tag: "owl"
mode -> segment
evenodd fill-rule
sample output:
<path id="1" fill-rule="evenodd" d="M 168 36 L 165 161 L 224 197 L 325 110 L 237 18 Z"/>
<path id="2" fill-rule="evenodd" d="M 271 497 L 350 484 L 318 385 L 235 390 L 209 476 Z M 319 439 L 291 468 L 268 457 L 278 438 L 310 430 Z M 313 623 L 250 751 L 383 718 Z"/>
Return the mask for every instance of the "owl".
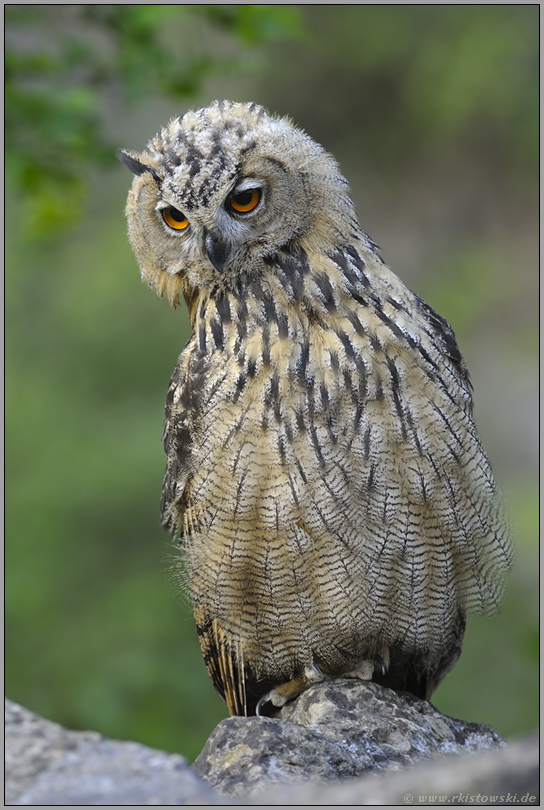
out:
<path id="1" fill-rule="evenodd" d="M 467 612 L 493 612 L 498 606 L 513 551 L 490 466 L 474 425 L 470 377 L 449 323 L 406 287 L 383 262 L 376 244 L 361 230 L 346 182 L 335 160 L 303 131 L 255 104 L 223 101 L 171 121 L 140 153 L 120 152 L 121 162 L 135 175 L 126 206 L 129 237 L 145 282 L 174 306 L 185 299 L 193 331 L 177 362 L 166 398 L 164 441 L 166 466 L 160 515 L 185 556 L 193 608 L 203 656 L 214 685 L 232 715 L 264 714 L 278 708 L 317 681 L 353 676 L 428 698 L 460 656 Z"/>

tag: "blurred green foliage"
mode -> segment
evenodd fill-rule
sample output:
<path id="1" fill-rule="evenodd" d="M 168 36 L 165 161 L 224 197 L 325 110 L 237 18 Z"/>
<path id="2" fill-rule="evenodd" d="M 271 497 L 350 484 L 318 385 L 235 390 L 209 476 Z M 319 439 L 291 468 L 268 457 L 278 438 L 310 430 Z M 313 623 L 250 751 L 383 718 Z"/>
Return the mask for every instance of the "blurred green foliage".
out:
<path id="1" fill-rule="evenodd" d="M 302 47 L 281 42 L 274 70 L 282 74 L 281 91 L 284 102 L 297 100 L 303 119 L 307 116 L 325 137 L 363 149 L 384 169 L 398 170 L 423 154 L 435 153 L 443 157 L 470 151 L 497 161 L 503 159 L 506 172 L 522 165 L 530 172 L 535 172 L 538 159 L 539 121 L 535 111 L 539 79 L 539 37 L 537 9 L 530 5 L 370 4 L 363 9 L 356 5 L 326 8 L 306 14 L 308 41 L 296 66 L 296 77 L 287 78 L 294 59 L 282 57 Z"/>
<path id="2" fill-rule="evenodd" d="M 236 44 L 256 46 L 282 37 L 299 35 L 301 30 L 297 11 L 290 6 L 248 5 L 106 4 L 69 6 L 64 10 L 48 5 L 6 4 L 7 33 L 5 57 L 6 143 L 9 155 L 8 168 L 18 189 L 24 193 L 28 206 L 27 214 L 33 233 L 43 236 L 56 227 L 72 223 L 82 212 L 85 167 L 94 162 L 106 164 L 114 159 L 115 150 L 100 121 L 107 95 L 121 102 L 128 100 L 133 102 L 161 94 L 179 98 L 193 98 L 210 74 L 239 69 L 240 65 L 230 52 L 220 55 L 204 47 L 192 53 L 180 48 L 169 32 L 199 19 L 229 35 Z"/>
<path id="3" fill-rule="evenodd" d="M 500 618 L 470 620 L 461 662 L 436 693 L 436 706 L 452 715 L 493 724 L 501 734 L 516 734 L 537 724 L 536 548 L 538 501 L 531 433 L 536 358 L 535 243 L 538 143 L 538 8 L 534 6 L 342 5 L 262 5 L 7 5 L 6 10 L 6 569 L 6 689 L 10 697 L 58 722 L 197 756 L 214 724 L 226 714 L 207 677 L 190 611 L 164 573 L 173 568 L 171 544 L 157 521 L 163 462 L 160 442 L 164 394 L 178 355 L 188 337 L 188 322 L 138 283 L 136 264 L 126 241 L 123 207 L 131 177 L 113 159 L 117 147 L 140 148 L 170 116 L 218 97 L 257 101 L 292 118 L 341 159 L 369 233 L 382 242 L 386 258 L 398 251 L 393 269 L 452 322 L 475 379 L 477 420 L 503 489 L 517 545 L 517 560 Z"/>

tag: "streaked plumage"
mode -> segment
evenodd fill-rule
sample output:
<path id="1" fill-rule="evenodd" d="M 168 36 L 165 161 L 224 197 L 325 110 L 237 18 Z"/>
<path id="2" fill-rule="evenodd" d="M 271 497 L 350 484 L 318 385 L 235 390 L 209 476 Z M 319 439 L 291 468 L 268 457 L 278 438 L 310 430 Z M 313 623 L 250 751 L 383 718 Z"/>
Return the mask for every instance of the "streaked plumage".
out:
<path id="1" fill-rule="evenodd" d="M 173 121 L 151 141 L 143 154 L 121 153 L 121 159 L 136 176 L 127 203 L 129 235 L 145 281 L 174 305 L 184 296 L 194 332 L 179 358 L 167 395 L 164 440 L 167 463 L 162 502 L 162 523 L 178 539 L 187 559 L 194 610 L 204 658 L 215 686 L 233 714 L 253 713 L 258 700 L 269 691 L 276 706 L 322 677 L 352 674 L 427 697 L 460 656 L 466 613 L 496 610 L 512 552 L 491 470 L 474 425 L 469 375 L 449 324 L 399 280 L 382 261 L 377 248 L 360 227 L 343 178 L 334 159 L 304 133 L 256 105 L 221 102 Z"/>

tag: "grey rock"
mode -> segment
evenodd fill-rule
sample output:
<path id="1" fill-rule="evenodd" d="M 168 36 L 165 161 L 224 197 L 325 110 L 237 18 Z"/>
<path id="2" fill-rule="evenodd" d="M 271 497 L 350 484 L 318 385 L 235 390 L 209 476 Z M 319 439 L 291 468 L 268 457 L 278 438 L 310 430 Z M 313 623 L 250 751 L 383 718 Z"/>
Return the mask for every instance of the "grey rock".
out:
<path id="1" fill-rule="evenodd" d="M 121 742 L 109 740 L 94 732 L 79 732 L 67 731 L 59 725 L 39 717 L 10 701 L 6 701 L 5 715 L 6 743 L 5 747 L 6 767 L 6 805 L 224 805 L 230 803 L 221 798 L 197 776 L 184 757 L 176 754 L 167 754 L 133 742 Z"/>
<path id="2" fill-rule="evenodd" d="M 235 798 L 242 798 L 268 785 L 281 785 L 312 781 L 323 783 L 351 778 L 372 772 L 397 770 L 444 755 L 502 747 L 507 744 L 491 727 L 445 717 L 429 703 L 406 693 L 399 694 L 374 683 L 346 679 L 317 684 L 279 711 L 275 717 L 230 718 L 221 722 L 212 733 L 194 766 L 200 775 L 219 792 Z"/>
<path id="3" fill-rule="evenodd" d="M 506 744 L 491 728 L 444 717 L 432 705 L 408 695 L 398 695 L 379 686 L 352 681 L 338 681 L 314 687 L 279 712 L 276 718 L 231 718 L 219 724 L 199 758 L 199 767 L 229 797 L 221 796 L 205 784 L 182 756 L 157 751 L 136 743 L 107 740 L 95 732 L 72 732 L 6 700 L 6 805 L 287 805 L 326 805 L 539 804 L 537 738 Z"/>
<path id="4" fill-rule="evenodd" d="M 504 748 L 457 755 L 446 755 L 437 760 L 403 769 L 395 773 L 372 772 L 366 776 L 326 785 L 314 782 L 288 787 L 275 786 L 252 796 L 252 805 L 366 806 L 475 805 L 507 805 L 540 806 L 538 734 L 513 742 Z"/>

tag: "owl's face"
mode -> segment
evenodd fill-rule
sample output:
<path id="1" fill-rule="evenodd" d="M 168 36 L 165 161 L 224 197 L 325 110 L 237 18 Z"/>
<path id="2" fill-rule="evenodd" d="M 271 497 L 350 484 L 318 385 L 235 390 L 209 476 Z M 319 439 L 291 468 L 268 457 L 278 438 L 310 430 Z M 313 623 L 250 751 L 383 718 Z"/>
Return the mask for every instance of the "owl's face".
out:
<path id="1" fill-rule="evenodd" d="M 234 284 L 264 271 L 265 259 L 270 260 L 279 250 L 296 241 L 308 241 L 307 249 L 321 251 L 331 249 L 345 236 L 346 222 L 353 221 L 352 205 L 347 195 L 347 185 L 333 159 L 316 143 L 286 120 L 271 117 L 258 105 L 223 102 L 174 120 L 153 139 L 143 154 L 121 153 L 121 161 L 136 175 L 127 204 L 129 235 L 144 277 L 161 294 L 166 293 L 175 306 L 180 291 L 189 299 L 200 289 L 218 284 Z"/>

